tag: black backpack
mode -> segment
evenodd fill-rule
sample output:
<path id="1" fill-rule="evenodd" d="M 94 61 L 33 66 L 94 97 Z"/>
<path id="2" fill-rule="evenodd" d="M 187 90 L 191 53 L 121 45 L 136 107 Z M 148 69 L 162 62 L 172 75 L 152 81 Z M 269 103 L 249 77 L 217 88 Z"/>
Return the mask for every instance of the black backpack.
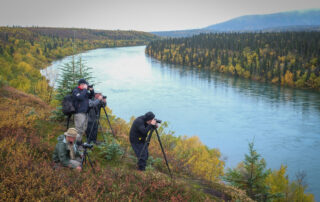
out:
<path id="1" fill-rule="evenodd" d="M 65 96 L 62 102 L 62 110 L 65 115 L 70 116 L 76 112 L 74 105 L 73 96 L 72 94 L 69 94 Z"/>

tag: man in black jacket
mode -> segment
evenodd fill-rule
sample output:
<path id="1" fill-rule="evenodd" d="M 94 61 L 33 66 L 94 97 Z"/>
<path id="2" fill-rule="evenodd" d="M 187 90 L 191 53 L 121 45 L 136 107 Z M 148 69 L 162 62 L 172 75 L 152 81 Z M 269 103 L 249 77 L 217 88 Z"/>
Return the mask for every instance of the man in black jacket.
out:
<path id="1" fill-rule="evenodd" d="M 141 157 L 138 161 L 138 169 L 142 171 L 144 171 L 146 166 L 146 164 L 148 157 L 148 148 L 146 147 L 142 153 L 142 150 L 147 137 L 148 132 L 152 129 L 157 126 L 156 124 L 156 120 L 154 119 L 155 115 L 151 112 L 146 113 L 146 114 L 135 119 L 130 130 L 130 142 L 133 149 L 137 157 L 137 158 Z"/>
<path id="2" fill-rule="evenodd" d="M 99 123 L 101 107 L 102 108 L 106 106 L 106 98 L 103 98 L 102 94 L 100 93 L 95 93 L 95 98 L 90 100 L 89 101 L 88 121 L 88 125 L 86 131 L 87 138 L 87 142 L 90 144 L 92 142 L 95 144 L 97 144 L 97 136 Z"/>
<path id="3" fill-rule="evenodd" d="M 93 88 L 89 88 L 90 92 L 88 92 L 88 84 L 85 79 L 80 79 L 78 83 L 78 87 L 74 89 L 72 93 L 76 112 L 74 115 L 75 127 L 78 132 L 79 136 L 76 140 L 81 141 L 84 133 L 87 127 L 88 119 L 87 114 L 89 107 L 89 98 L 90 100 L 94 96 L 94 92 Z"/>

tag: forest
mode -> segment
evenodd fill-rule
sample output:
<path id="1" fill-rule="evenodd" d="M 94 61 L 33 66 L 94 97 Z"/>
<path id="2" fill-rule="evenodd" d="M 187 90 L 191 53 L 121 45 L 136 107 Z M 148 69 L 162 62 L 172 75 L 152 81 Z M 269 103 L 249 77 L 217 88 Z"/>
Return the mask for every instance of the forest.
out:
<path id="1" fill-rule="evenodd" d="M 143 33 L 115 31 L 112 35 L 107 31 L 75 31 L 70 29 L 2 27 L 0 33 L 0 110 L 0 162 L 5 162 L 0 165 L 0 199 L 5 201 L 20 200 L 34 201 L 39 200 L 47 201 L 72 200 L 81 201 L 85 200 L 92 201 L 161 201 L 219 201 L 223 200 L 236 201 L 314 201 L 314 196 L 307 192 L 307 185 L 304 180 L 304 175 L 297 175 L 296 180 L 288 177 L 286 165 L 274 170 L 269 169 L 264 159 L 255 149 L 253 143 L 249 143 L 249 151 L 236 168 L 225 168 L 225 162 L 218 148 L 210 148 L 203 144 L 198 137 L 177 136 L 171 131 L 167 130 L 168 125 L 164 122 L 158 130 L 172 170 L 174 174 L 174 179 L 169 178 L 159 145 L 155 144 L 156 140 L 154 135 L 146 173 L 135 172 L 136 159 L 129 143 L 129 132 L 134 116 L 129 123 L 114 115 L 108 107 L 106 109 L 110 115 L 110 121 L 115 133 L 114 137 L 111 132 L 104 116 L 101 120 L 101 128 L 99 132 L 99 136 L 103 142 L 100 146 L 95 146 L 90 153 L 96 170 L 95 174 L 87 165 L 82 173 L 76 173 L 66 168 L 62 170 L 53 169 L 51 158 L 57 136 L 62 134 L 65 129 L 65 122 L 58 118 L 55 112 L 61 108 L 61 99 L 74 88 L 74 83 L 80 78 L 90 79 L 90 70 L 80 59 L 74 59 L 61 68 L 65 70 L 58 81 L 57 89 L 53 89 L 45 78 L 40 74 L 40 70 L 51 62 L 67 55 L 95 48 L 147 44 L 161 44 L 162 41 L 151 42 L 155 36 Z M 151 50 L 149 45 L 147 51 Z"/>
<path id="2" fill-rule="evenodd" d="M 30 27 L 26 28 L 20 27 L 0 27 L 0 82 L 11 86 L 27 93 L 31 93 L 43 97 L 51 89 L 45 78 L 41 75 L 39 70 L 48 66 L 52 61 L 60 59 L 65 56 L 97 48 L 142 45 L 153 39 L 157 38 L 156 36 L 145 32 L 127 31 L 111 31 L 82 29 L 60 28 L 50 28 Z"/>
<path id="3" fill-rule="evenodd" d="M 277 33 L 226 33 L 204 34 L 197 35 L 187 38 L 171 38 L 153 41 L 149 43 L 146 49 L 146 54 L 164 62 L 209 69 L 214 71 L 244 78 L 286 86 L 311 89 L 320 90 L 320 32 L 281 32 Z"/>

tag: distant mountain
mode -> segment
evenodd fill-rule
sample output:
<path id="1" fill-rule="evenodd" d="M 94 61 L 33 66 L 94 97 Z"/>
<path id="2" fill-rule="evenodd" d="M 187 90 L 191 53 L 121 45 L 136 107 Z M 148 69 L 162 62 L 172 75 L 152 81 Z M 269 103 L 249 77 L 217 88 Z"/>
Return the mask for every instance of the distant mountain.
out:
<path id="1" fill-rule="evenodd" d="M 320 25 L 320 9 L 315 9 L 311 10 L 295 11 L 278 13 L 263 15 L 249 15 L 240 17 L 221 23 L 209 26 L 204 28 L 205 29 L 219 31 L 258 31 L 275 27 L 294 26 L 302 25 L 306 26 L 307 25 L 309 26 Z"/>
<path id="2" fill-rule="evenodd" d="M 310 10 L 304 10 L 284 12 L 271 14 L 259 15 L 248 15 L 235 18 L 228 21 L 213 25 L 200 29 L 186 30 L 176 31 L 156 32 L 152 32 L 155 34 L 160 36 L 175 37 L 185 37 L 194 35 L 202 33 L 219 32 L 253 32 L 260 31 L 264 32 L 291 31 L 320 31 L 320 9 L 312 9 Z"/>

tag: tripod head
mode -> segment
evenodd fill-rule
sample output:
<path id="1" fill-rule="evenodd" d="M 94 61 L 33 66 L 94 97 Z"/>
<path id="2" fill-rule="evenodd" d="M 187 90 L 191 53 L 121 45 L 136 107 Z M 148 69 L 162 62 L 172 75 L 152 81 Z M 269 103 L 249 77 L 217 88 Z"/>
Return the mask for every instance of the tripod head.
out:
<path id="1" fill-rule="evenodd" d="M 93 145 L 86 142 L 84 143 L 81 142 L 83 141 L 76 141 L 76 145 L 79 147 L 82 146 L 85 150 L 88 149 L 92 149 L 93 147 Z"/>

